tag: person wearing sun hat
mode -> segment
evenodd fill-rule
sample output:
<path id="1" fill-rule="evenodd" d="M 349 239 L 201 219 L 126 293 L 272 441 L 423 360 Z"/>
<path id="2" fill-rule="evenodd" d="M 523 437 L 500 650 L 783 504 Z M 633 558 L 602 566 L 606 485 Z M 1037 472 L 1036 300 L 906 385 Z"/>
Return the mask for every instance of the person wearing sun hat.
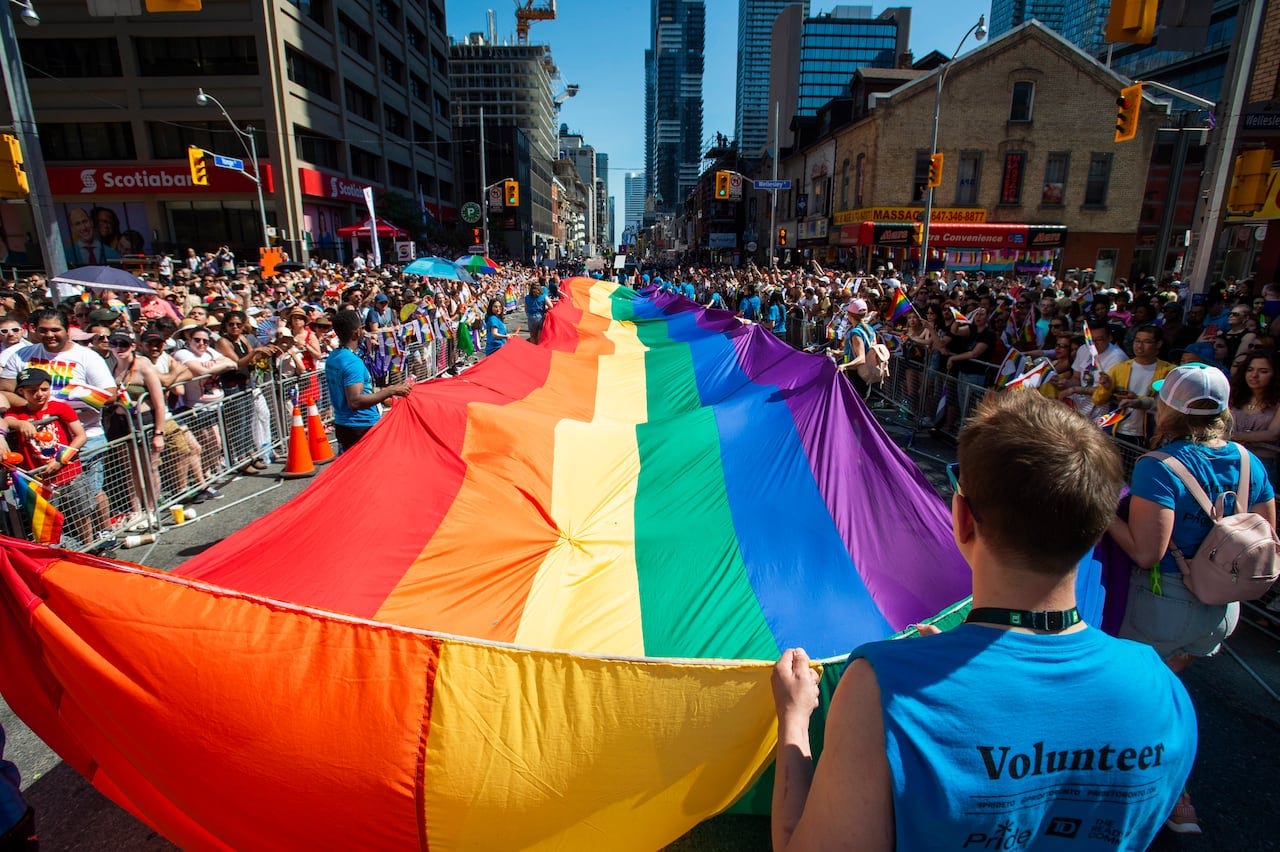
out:
<path id="1" fill-rule="evenodd" d="M 1197 658 L 1212 656 L 1234 629 L 1239 619 L 1239 603 L 1205 605 L 1186 586 L 1172 549 L 1189 556 L 1196 553 L 1213 524 L 1181 479 L 1165 461 L 1150 453 L 1139 458 L 1133 472 L 1127 519 L 1115 517 L 1108 530 L 1112 538 L 1133 560 L 1125 614 L 1119 635 L 1152 646 L 1173 671 L 1179 672 Z M 1199 362 L 1179 366 L 1152 387 L 1157 391 L 1154 445 L 1185 466 L 1212 502 L 1239 489 L 1245 464 L 1249 465 L 1249 490 L 1239 509 L 1261 514 L 1274 528 L 1276 516 L 1273 486 L 1261 461 L 1241 445 L 1227 440 L 1232 430 L 1229 380 L 1219 368 Z M 1172 832 L 1197 834 L 1201 831 L 1188 795 L 1184 793 L 1166 825 Z M 1237 511 L 1234 495 L 1226 503 L 1227 514 Z"/>

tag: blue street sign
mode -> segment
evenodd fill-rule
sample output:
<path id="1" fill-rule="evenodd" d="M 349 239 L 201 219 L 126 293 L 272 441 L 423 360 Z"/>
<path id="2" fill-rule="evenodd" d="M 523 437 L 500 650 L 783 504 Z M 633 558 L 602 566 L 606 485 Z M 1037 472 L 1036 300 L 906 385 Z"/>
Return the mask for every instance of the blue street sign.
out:
<path id="1" fill-rule="evenodd" d="M 759 190 L 787 190 L 791 188 L 792 184 L 791 180 L 787 179 L 785 180 L 757 180 L 753 181 L 753 188 Z"/>
<path id="2" fill-rule="evenodd" d="M 218 155 L 214 155 L 214 165 L 223 168 L 244 171 L 244 160 Z"/>

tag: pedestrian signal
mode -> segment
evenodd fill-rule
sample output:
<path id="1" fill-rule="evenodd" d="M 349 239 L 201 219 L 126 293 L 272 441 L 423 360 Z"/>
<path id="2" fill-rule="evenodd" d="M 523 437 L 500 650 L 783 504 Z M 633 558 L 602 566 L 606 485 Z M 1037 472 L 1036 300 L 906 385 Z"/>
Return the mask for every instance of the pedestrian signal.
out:
<path id="1" fill-rule="evenodd" d="M 787 228 L 780 228 L 778 231 L 778 245 L 785 248 L 787 239 Z"/>
<path id="2" fill-rule="evenodd" d="M 1235 158 L 1231 186 L 1228 194 L 1227 207 L 1233 213 L 1253 214 L 1261 210 L 1265 204 L 1270 183 L 1271 166 L 1275 155 L 1270 149 L 1262 148 L 1243 151 Z"/>

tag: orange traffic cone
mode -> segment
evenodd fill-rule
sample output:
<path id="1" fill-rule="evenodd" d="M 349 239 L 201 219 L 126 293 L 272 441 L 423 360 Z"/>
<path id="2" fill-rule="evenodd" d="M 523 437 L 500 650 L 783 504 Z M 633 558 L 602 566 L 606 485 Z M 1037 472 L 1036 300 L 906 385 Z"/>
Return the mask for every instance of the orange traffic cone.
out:
<path id="1" fill-rule="evenodd" d="M 307 401 L 307 420 L 306 425 L 308 437 L 310 457 L 315 465 L 322 465 L 331 461 L 336 457 L 325 432 L 325 428 L 320 416 L 315 399 Z"/>
<path id="2" fill-rule="evenodd" d="M 308 439 L 304 428 L 300 408 L 296 403 L 293 408 L 291 426 L 288 443 L 288 452 L 285 466 L 282 476 L 286 478 L 300 478 L 313 476 L 316 471 L 308 444 Z"/>

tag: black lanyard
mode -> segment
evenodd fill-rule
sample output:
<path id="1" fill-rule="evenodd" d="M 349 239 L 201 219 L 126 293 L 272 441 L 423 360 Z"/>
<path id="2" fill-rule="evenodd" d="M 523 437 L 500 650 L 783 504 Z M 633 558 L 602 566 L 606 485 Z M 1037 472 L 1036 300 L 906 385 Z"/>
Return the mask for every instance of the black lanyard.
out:
<path id="1" fill-rule="evenodd" d="M 1037 611 L 1019 610 L 991 607 L 971 609 L 965 620 L 966 623 L 979 622 L 1003 626 L 1026 628 L 1051 633 L 1061 632 L 1081 622 L 1082 619 L 1076 607 L 1061 611 Z"/>

